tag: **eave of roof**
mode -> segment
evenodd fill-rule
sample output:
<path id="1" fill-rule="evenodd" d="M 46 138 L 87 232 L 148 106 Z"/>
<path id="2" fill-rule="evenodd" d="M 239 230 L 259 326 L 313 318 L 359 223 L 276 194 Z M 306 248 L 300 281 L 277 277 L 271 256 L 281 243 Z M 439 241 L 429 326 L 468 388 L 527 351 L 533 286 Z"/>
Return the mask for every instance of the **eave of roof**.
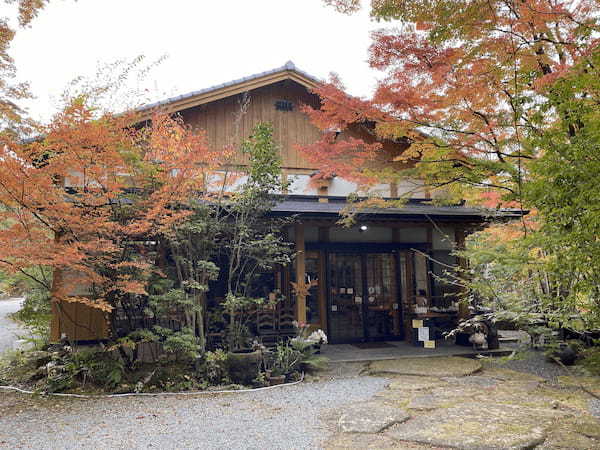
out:
<path id="1" fill-rule="evenodd" d="M 277 68 L 220 84 L 214 86 L 173 97 L 137 108 L 137 111 L 143 116 L 142 121 L 149 116 L 151 110 L 158 108 L 164 108 L 170 112 L 176 112 L 231 96 L 288 79 L 295 81 L 309 89 L 317 87 L 322 81 L 315 77 L 297 68 L 292 61 L 288 61 L 285 65 Z"/>
<path id="2" fill-rule="evenodd" d="M 461 206 L 441 206 L 433 205 L 423 200 L 410 200 L 401 208 L 392 207 L 388 208 L 362 208 L 358 210 L 359 216 L 364 219 L 369 218 L 405 220 L 412 220 L 419 219 L 424 220 L 428 217 L 436 219 L 463 221 L 484 222 L 490 220 L 506 220 L 515 219 L 521 217 L 521 212 L 516 210 L 489 210 L 480 208 Z M 298 215 L 302 217 L 331 218 L 338 216 L 351 204 L 345 201 L 337 199 L 331 199 L 326 203 L 317 201 L 319 199 L 295 198 L 291 196 L 276 205 L 272 210 L 273 215 Z"/>

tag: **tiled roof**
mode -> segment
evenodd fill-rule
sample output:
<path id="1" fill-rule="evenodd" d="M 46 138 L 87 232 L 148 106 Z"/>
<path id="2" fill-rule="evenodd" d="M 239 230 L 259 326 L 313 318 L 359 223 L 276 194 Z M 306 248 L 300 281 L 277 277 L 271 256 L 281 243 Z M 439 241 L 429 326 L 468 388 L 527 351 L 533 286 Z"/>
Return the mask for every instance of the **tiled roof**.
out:
<path id="1" fill-rule="evenodd" d="M 189 98 L 199 95 L 207 94 L 207 93 L 239 84 L 266 76 L 286 71 L 292 71 L 317 83 L 322 82 L 319 79 L 297 68 L 292 61 L 288 61 L 285 65 L 271 70 L 259 73 L 213 86 L 166 99 L 139 107 L 137 111 L 143 111 Z"/>

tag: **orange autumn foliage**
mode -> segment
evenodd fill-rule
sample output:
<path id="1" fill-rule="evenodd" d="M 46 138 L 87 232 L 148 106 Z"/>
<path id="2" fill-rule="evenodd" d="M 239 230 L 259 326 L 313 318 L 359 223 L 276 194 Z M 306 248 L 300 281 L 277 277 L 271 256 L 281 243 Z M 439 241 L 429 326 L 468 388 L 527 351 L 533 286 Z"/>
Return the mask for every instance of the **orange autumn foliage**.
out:
<path id="1" fill-rule="evenodd" d="M 95 116 L 83 99 L 76 99 L 43 130 L 43 137 L 32 142 L 21 143 L 3 135 L 0 157 L 0 245 L 0 269 L 12 273 L 25 273 L 52 291 L 54 298 L 67 301 L 79 301 L 108 312 L 113 307 L 109 299 L 117 295 L 144 294 L 144 278 L 154 269 L 154 262 L 147 257 L 146 242 L 187 216 L 186 206 L 191 199 L 209 198 L 207 183 L 219 177 L 217 172 L 227 162 L 228 152 L 210 151 L 203 133 L 194 133 L 179 120 L 158 112 L 153 116 L 151 126 L 139 129 L 129 127 L 136 120 L 133 114 Z M 30 269 L 37 266 L 50 267 L 55 274 L 54 281 L 37 278 Z"/>
<path id="2" fill-rule="evenodd" d="M 382 73 L 373 96 L 367 99 L 356 99 L 344 93 L 337 77 L 316 90 L 323 100 L 321 109 L 307 109 L 313 123 L 322 129 L 343 131 L 356 124 L 369 124 L 379 138 L 410 142 L 411 147 L 394 160 L 414 168 L 406 174 L 424 181 L 431 190 L 456 188 L 456 195 L 480 203 L 508 206 L 522 201 L 521 184 L 527 177 L 527 164 L 538 157 L 538 150 L 524 144 L 528 135 L 543 133 L 545 128 L 560 119 L 549 109 L 544 109 L 546 89 L 575 66 L 585 61 L 599 44 L 599 17 L 600 3 L 596 0 L 568 0 L 556 2 L 543 0 L 503 1 L 435 1 L 371 0 L 370 5 L 372 18 L 390 23 L 388 27 L 373 32 L 369 58 L 370 67 Z M 356 142 L 351 146 L 341 138 L 338 143 L 323 138 L 318 144 L 303 149 L 311 161 L 347 178 L 361 178 L 365 164 L 340 164 L 335 171 L 336 161 L 344 161 L 358 151 L 364 159 L 377 160 L 379 149 Z M 343 12 L 352 12 L 360 6 L 359 2 L 344 0 L 327 0 Z"/>

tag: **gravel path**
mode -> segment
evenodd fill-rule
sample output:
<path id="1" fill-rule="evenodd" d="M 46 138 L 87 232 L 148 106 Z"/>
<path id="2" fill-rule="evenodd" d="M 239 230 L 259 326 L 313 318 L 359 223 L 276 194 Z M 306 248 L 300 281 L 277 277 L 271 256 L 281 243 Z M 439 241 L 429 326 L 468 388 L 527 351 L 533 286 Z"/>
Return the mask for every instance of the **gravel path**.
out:
<path id="1" fill-rule="evenodd" d="M 17 342 L 17 338 L 16 333 L 20 332 L 20 327 L 15 322 L 8 318 L 8 314 L 18 311 L 23 300 L 22 298 L 13 298 L 15 299 L 0 300 L 0 354 L 7 350 L 13 349 Z"/>
<path id="2" fill-rule="evenodd" d="M 101 449 L 140 448 L 267 449 L 300 449 L 319 448 L 320 442 L 330 434 L 319 417 L 323 413 L 348 403 L 368 399 L 383 388 L 389 380 L 373 377 L 358 377 L 325 382 L 309 383 L 252 393 L 208 396 L 152 397 L 119 398 L 96 400 L 37 400 L 37 408 L 26 404 L 34 400 L 0 392 L 0 448 L 70 449 L 89 448 Z"/>
<path id="3" fill-rule="evenodd" d="M 509 369 L 535 375 L 545 379 L 553 383 L 557 383 L 557 377 L 562 376 L 569 375 L 562 367 L 557 364 L 547 360 L 542 351 L 536 351 L 532 350 L 525 353 L 523 359 L 516 359 L 503 362 L 500 366 Z"/>

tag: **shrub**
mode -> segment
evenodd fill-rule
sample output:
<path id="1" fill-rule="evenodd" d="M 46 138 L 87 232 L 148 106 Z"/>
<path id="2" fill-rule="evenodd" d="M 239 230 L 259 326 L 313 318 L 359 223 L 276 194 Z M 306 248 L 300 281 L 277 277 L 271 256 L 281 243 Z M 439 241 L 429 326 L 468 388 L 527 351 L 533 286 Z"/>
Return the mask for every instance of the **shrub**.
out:
<path id="1" fill-rule="evenodd" d="M 228 355 L 223 349 L 218 349 L 213 352 L 209 351 L 205 353 L 203 363 L 199 371 L 201 376 L 211 383 L 216 385 L 221 384 L 226 384 L 230 383 L 228 371 Z"/>
<path id="2" fill-rule="evenodd" d="M 193 360 L 199 356 L 200 339 L 197 337 L 191 329 L 185 328 L 179 331 L 174 331 L 163 327 L 155 326 L 154 331 L 161 339 L 162 346 L 166 353 L 174 356 L 176 360 Z"/>
<path id="3" fill-rule="evenodd" d="M 58 392 L 74 388 L 80 385 L 84 387 L 89 383 L 104 389 L 113 389 L 120 384 L 124 377 L 125 368 L 122 360 L 113 357 L 112 353 L 103 351 L 85 350 L 75 352 L 68 352 L 63 356 L 55 359 L 49 363 L 46 390 L 49 392 Z"/>
<path id="4" fill-rule="evenodd" d="M 292 339 L 290 342 L 290 346 L 300 354 L 299 368 L 303 370 L 320 369 L 324 368 L 327 364 L 328 359 L 317 354 L 317 350 L 315 347 L 313 342 L 299 339 Z"/>
<path id="5" fill-rule="evenodd" d="M 591 374 L 596 376 L 600 376 L 600 347 L 597 346 L 586 349 L 582 352 L 583 359 L 582 359 L 581 363 Z"/>

